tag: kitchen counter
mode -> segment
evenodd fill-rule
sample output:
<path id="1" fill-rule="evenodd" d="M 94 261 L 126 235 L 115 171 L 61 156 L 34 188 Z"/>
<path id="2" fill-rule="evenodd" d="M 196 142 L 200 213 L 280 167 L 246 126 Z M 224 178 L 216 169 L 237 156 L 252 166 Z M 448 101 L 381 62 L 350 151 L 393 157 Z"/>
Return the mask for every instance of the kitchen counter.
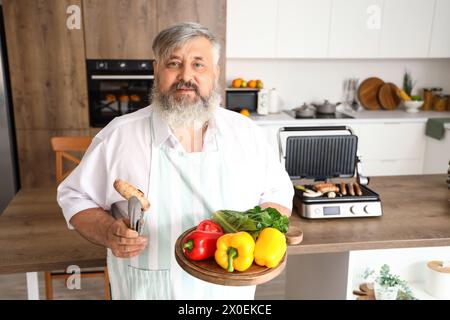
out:
<path id="1" fill-rule="evenodd" d="M 299 245 L 289 247 L 288 254 L 334 252 L 369 249 L 436 246 L 450 245 L 450 192 L 447 188 L 446 175 L 425 175 L 421 176 L 372 177 L 369 187 L 380 194 L 384 213 L 383 217 L 313 220 L 303 219 L 294 211 L 290 219 L 291 225 L 300 227 L 304 234 L 303 242 Z M 0 217 L 0 273 L 10 273 L 64 269 L 69 265 L 74 264 L 84 267 L 102 266 L 105 264 L 106 250 L 85 240 L 77 232 L 68 230 L 67 226 L 56 200 L 56 191 L 51 188 L 43 189 L 21 189 Z"/>
<path id="2" fill-rule="evenodd" d="M 310 253 L 329 253 L 356 250 L 419 247 L 450 246 L 450 192 L 446 183 L 447 175 L 421 175 L 413 176 L 371 177 L 369 187 L 379 194 L 382 200 L 383 216 L 370 218 L 324 219 L 311 220 L 302 218 L 294 211 L 290 219 L 290 224 L 301 228 L 304 234 L 303 242 L 296 246 L 290 246 L 287 253 L 291 255 Z"/>
<path id="3" fill-rule="evenodd" d="M 259 125 L 317 125 L 342 124 L 379 123 L 393 122 L 410 123 L 425 123 L 430 118 L 443 118 L 450 117 L 450 112 L 421 111 L 416 113 L 411 113 L 401 110 L 395 110 L 391 111 L 383 110 L 370 111 L 364 110 L 359 112 L 345 113 L 355 118 L 333 119 L 295 119 L 285 112 L 281 112 L 264 116 L 255 114 L 252 114 L 250 118 L 255 121 Z"/>

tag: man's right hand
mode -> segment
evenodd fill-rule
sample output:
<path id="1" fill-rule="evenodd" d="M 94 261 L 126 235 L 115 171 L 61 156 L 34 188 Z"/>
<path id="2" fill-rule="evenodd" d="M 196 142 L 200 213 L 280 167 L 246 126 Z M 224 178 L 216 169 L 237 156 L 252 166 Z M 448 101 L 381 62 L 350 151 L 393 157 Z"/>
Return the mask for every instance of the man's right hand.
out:
<path id="1" fill-rule="evenodd" d="M 144 250 L 148 243 L 148 239 L 139 235 L 135 230 L 130 229 L 129 220 L 127 219 L 118 219 L 110 225 L 107 231 L 107 246 L 111 249 L 114 256 L 121 258 L 130 258 L 138 255 Z"/>

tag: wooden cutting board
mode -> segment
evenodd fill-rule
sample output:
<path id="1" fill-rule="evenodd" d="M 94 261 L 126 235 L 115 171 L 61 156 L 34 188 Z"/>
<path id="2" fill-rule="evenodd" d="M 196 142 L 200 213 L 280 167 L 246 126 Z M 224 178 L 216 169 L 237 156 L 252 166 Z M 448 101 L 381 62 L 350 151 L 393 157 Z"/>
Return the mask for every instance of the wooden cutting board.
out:
<path id="1" fill-rule="evenodd" d="M 221 285 L 234 286 L 244 286 L 261 284 L 271 280 L 279 275 L 285 269 L 287 258 L 286 253 L 278 267 L 272 268 L 262 267 L 254 263 L 250 268 L 243 272 L 235 271 L 231 273 L 220 267 L 213 258 L 201 261 L 193 261 L 186 258 L 183 252 L 182 246 L 188 234 L 196 228 L 191 228 L 184 232 L 177 240 L 175 246 L 175 256 L 177 262 L 183 270 L 195 277 L 208 282 Z M 295 230 L 290 229 L 286 235 L 287 237 L 287 243 L 294 242 L 298 244 L 304 236 L 300 229 L 293 229 Z M 291 236 L 288 236 L 289 231 L 291 231 Z"/>
<path id="2" fill-rule="evenodd" d="M 393 110 L 397 108 L 400 104 L 401 100 L 397 93 L 398 88 L 395 84 L 388 82 L 389 83 L 384 83 L 380 88 L 378 92 L 378 100 L 382 108 L 386 110 Z"/>
<path id="3" fill-rule="evenodd" d="M 358 89 L 358 98 L 361 104 L 367 109 L 372 110 L 376 110 L 382 108 L 378 100 L 378 92 L 380 88 L 384 83 L 384 81 L 376 77 L 370 77 L 362 82 Z"/>

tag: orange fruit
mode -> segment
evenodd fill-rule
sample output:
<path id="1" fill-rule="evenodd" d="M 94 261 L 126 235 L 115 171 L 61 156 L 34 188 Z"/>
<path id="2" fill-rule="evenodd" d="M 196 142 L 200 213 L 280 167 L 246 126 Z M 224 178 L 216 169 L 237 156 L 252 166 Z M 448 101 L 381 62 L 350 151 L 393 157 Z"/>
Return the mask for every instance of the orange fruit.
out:
<path id="1" fill-rule="evenodd" d="M 255 81 L 257 82 L 256 86 L 258 89 L 262 89 L 263 87 L 263 82 L 260 80 Z"/>
<path id="2" fill-rule="evenodd" d="M 240 88 L 242 84 L 243 80 L 240 78 L 236 79 L 235 78 L 232 82 L 232 87 L 235 88 Z"/>
<path id="3" fill-rule="evenodd" d="M 256 88 L 257 84 L 258 83 L 254 80 L 250 80 L 249 82 L 248 80 L 247 86 L 250 88 Z"/>
<path id="4" fill-rule="evenodd" d="M 241 114 L 248 117 L 250 116 L 250 114 L 249 110 L 244 108 L 244 109 L 241 110 L 240 113 Z"/>

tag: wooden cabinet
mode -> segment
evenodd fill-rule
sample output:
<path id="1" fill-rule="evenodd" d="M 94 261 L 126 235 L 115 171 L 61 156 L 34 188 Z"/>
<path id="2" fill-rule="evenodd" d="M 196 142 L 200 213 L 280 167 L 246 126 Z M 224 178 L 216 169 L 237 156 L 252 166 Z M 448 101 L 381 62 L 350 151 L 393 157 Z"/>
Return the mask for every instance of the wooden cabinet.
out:
<path id="1" fill-rule="evenodd" d="M 436 0 L 431 38 L 429 57 L 438 58 L 446 58 L 450 57 L 450 37 L 449 33 L 450 29 L 450 0 Z"/>
<path id="2" fill-rule="evenodd" d="M 328 41 L 330 22 L 331 0 L 318 0 L 314 1 L 308 0 L 299 0 L 295 1 L 289 0 L 278 0 L 278 6 L 277 29 L 276 38 L 276 56 L 282 58 L 300 57 L 307 58 L 314 58 L 327 57 Z"/>
<path id="3" fill-rule="evenodd" d="M 88 110 L 83 29 L 67 29 L 66 22 L 68 15 L 66 11 L 69 6 L 74 5 L 81 7 L 81 0 L 41 0 L 37 1 L 15 0 L 4 0 L 3 9 L 11 85 L 20 173 L 22 187 L 30 187 L 49 186 L 54 184 L 54 158 L 50 143 L 50 136 L 60 133 L 74 134 L 88 129 Z"/>
<path id="4" fill-rule="evenodd" d="M 434 0 L 385 0 L 384 4 L 380 45 L 380 52 L 379 57 L 386 58 L 423 58 L 428 56 L 429 46 L 433 20 Z"/>
<path id="5" fill-rule="evenodd" d="M 336 58 L 365 58 L 377 56 L 379 49 L 383 0 L 333 0 L 332 8 L 329 47 L 329 57 Z M 380 25 L 376 24 L 379 19 Z"/>
<path id="6" fill-rule="evenodd" d="M 227 58 L 269 58 L 275 56 L 276 35 L 277 21 L 277 0 L 248 0 L 244 1 L 238 0 L 227 0 Z"/>
<path id="7" fill-rule="evenodd" d="M 180 22 L 189 21 L 199 22 L 207 27 L 218 37 L 222 47 L 220 66 L 221 71 L 220 82 L 221 86 L 225 88 L 225 53 L 226 43 L 225 39 L 226 29 L 226 0 L 213 1 L 205 0 L 135 0 L 131 1 L 125 0 L 83 0 L 83 7 L 85 28 L 86 54 L 87 59 L 153 59 L 152 43 L 158 32 L 169 26 Z"/>
<path id="8" fill-rule="evenodd" d="M 90 59 L 153 59 L 152 42 L 157 33 L 157 25 L 156 0 L 83 0 L 83 12 L 86 47 L 86 57 Z"/>
<path id="9" fill-rule="evenodd" d="M 83 31 L 76 29 L 69 30 L 66 26 L 67 8 L 71 5 L 81 6 L 81 0 L 43 0 L 37 1 L 15 0 L 4 0 L 3 5 L 6 38 L 14 111 L 15 125 L 16 129 L 24 130 L 61 129 L 75 129 L 88 128 L 86 74 Z"/>

